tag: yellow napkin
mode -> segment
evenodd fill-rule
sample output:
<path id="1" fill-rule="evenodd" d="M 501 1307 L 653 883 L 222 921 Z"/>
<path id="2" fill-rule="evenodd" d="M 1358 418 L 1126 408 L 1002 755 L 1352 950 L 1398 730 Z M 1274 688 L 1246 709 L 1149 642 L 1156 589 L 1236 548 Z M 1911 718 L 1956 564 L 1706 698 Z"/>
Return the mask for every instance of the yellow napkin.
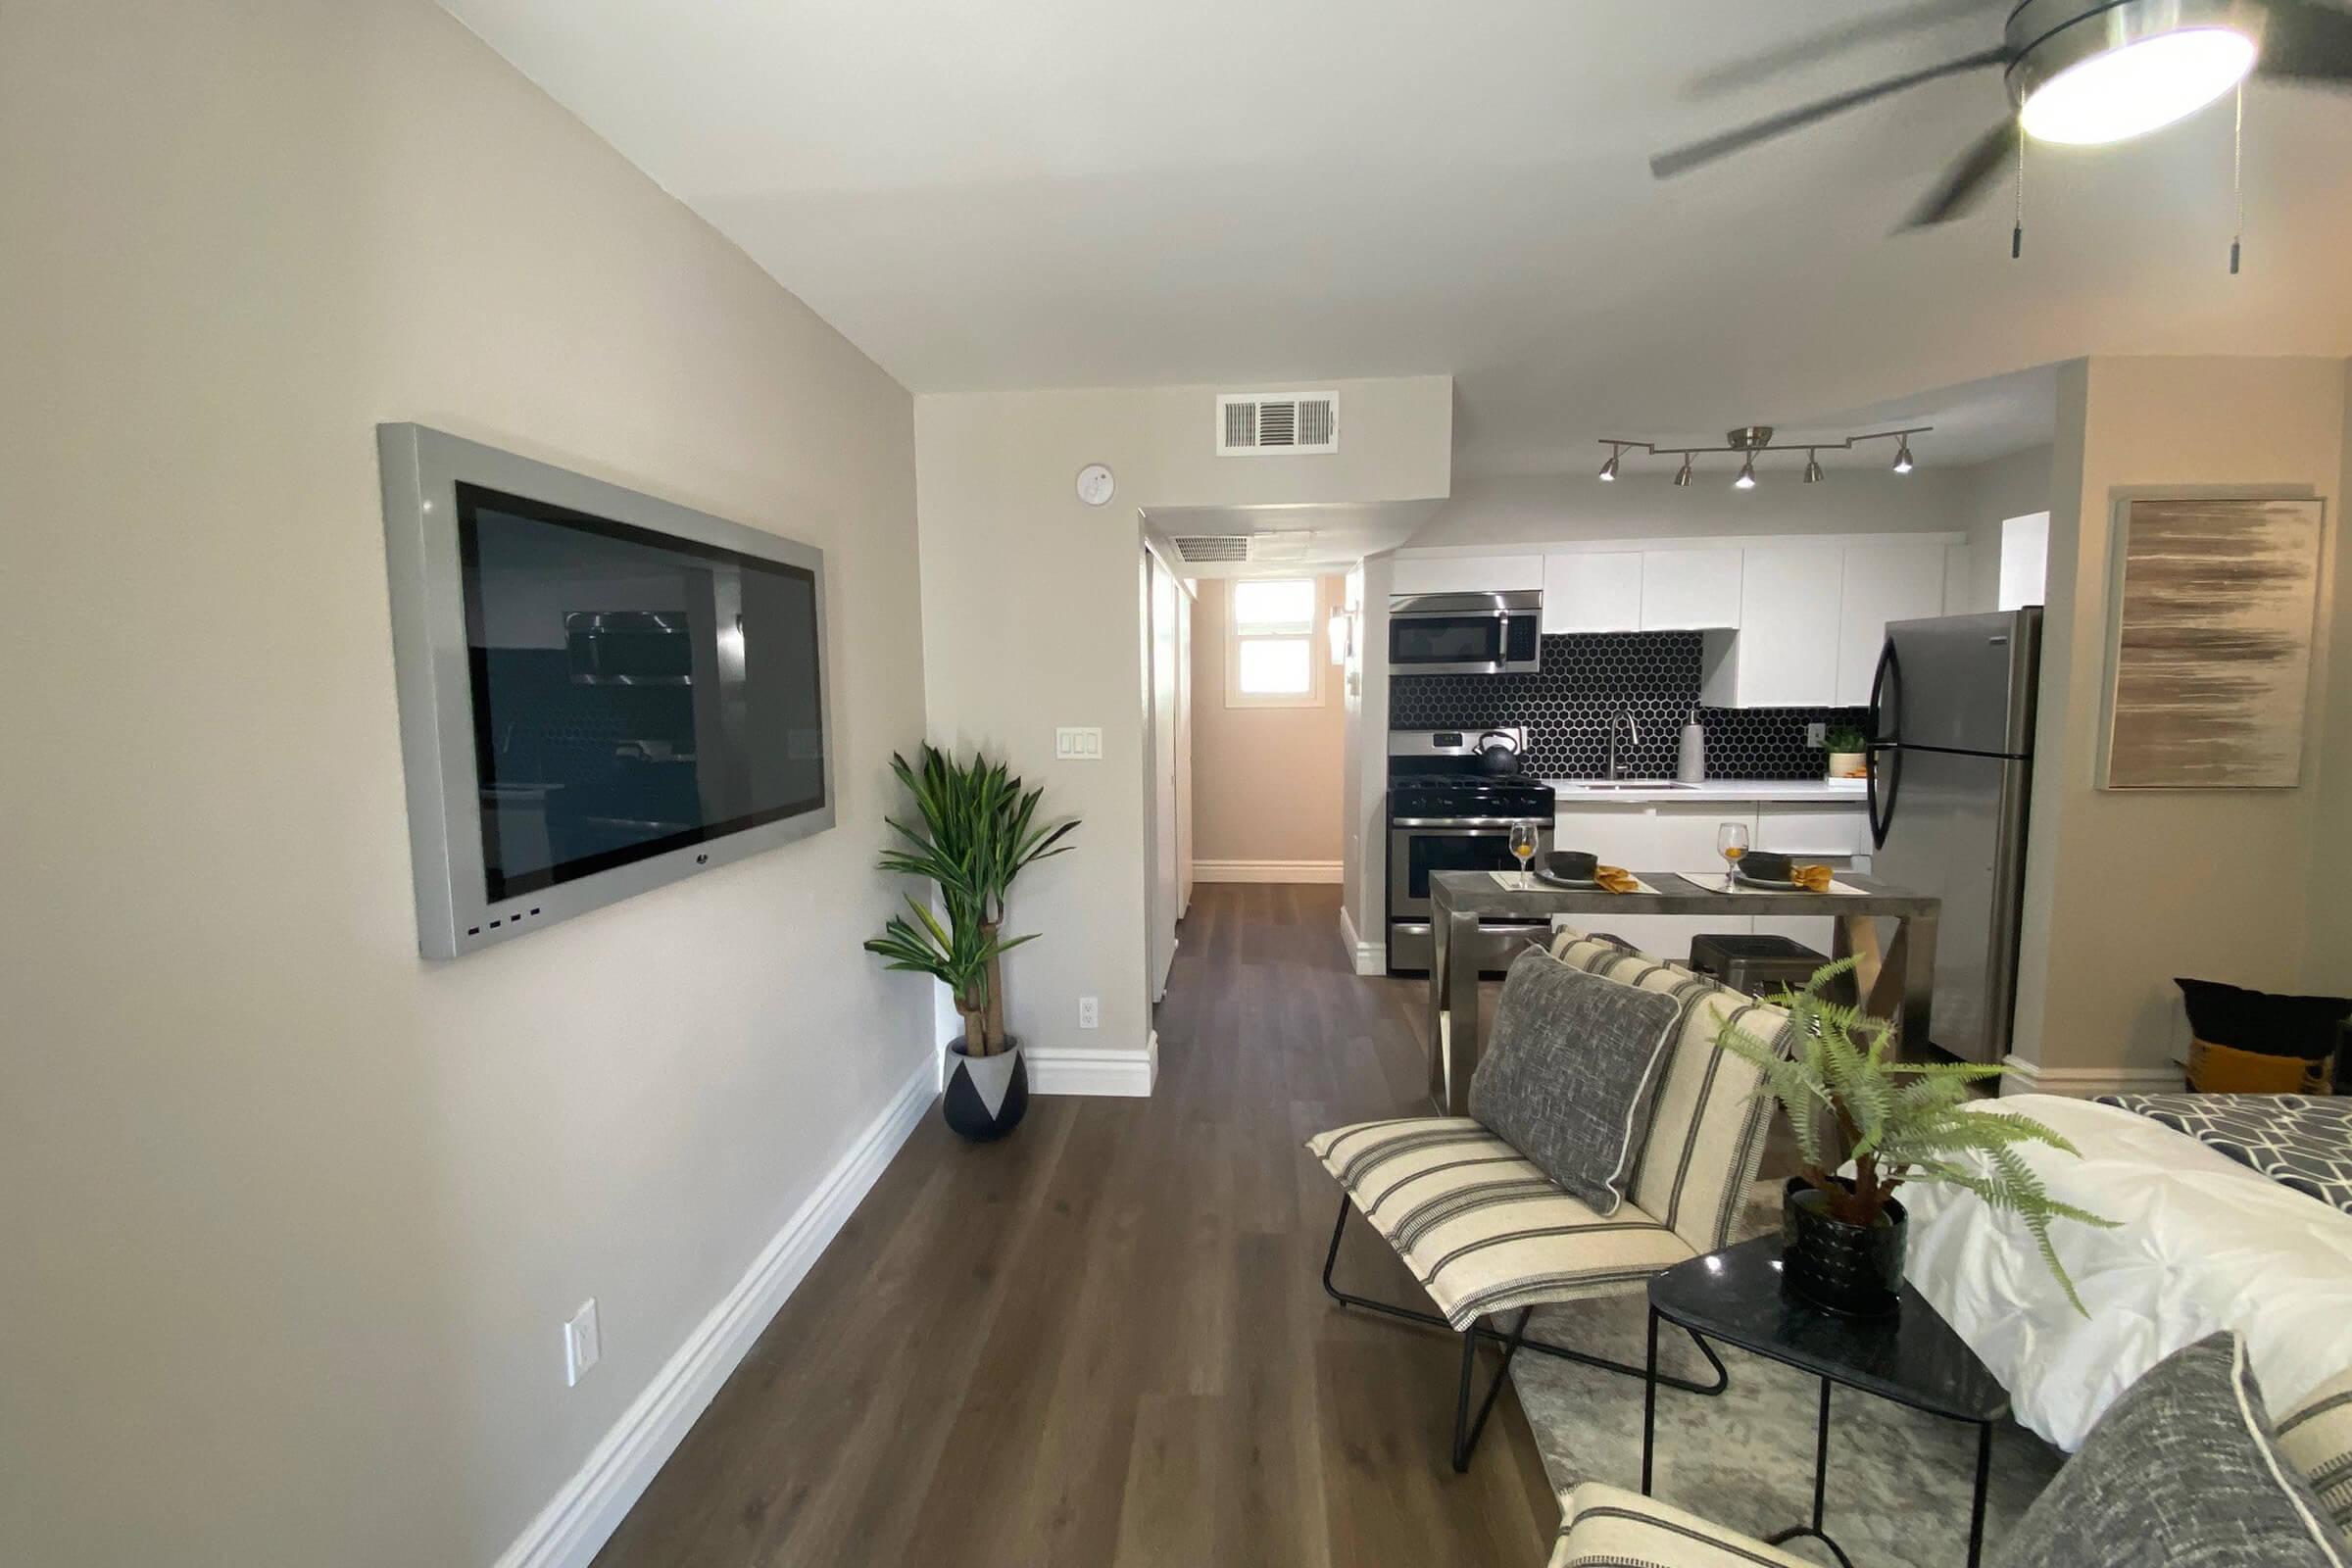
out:
<path id="1" fill-rule="evenodd" d="M 1813 864 L 1800 864 L 1790 866 L 1789 880 L 1806 890 L 1817 893 L 1830 892 L 1833 878 L 1831 868 L 1825 865 Z"/>
<path id="2" fill-rule="evenodd" d="M 1636 877 L 1623 868 L 1606 865 L 1596 866 L 1594 880 L 1598 886 L 1614 894 L 1631 894 L 1639 891 L 1641 885 Z"/>

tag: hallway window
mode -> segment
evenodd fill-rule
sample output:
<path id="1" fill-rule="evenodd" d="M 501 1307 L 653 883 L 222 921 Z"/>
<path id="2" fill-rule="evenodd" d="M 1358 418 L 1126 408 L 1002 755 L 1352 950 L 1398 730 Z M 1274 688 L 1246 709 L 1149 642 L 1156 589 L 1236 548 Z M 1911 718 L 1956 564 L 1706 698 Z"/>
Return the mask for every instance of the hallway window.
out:
<path id="1" fill-rule="evenodd" d="M 1313 578 L 1233 580 L 1229 582 L 1225 703 L 1229 707 L 1319 707 L 1322 702 L 1322 660 L 1316 657 L 1317 584 Z"/>

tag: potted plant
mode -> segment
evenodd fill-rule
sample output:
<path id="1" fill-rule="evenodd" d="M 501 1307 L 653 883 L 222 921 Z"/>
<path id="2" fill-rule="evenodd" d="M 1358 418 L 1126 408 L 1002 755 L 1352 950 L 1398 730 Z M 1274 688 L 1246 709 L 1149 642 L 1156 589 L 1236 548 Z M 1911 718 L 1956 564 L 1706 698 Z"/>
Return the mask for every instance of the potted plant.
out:
<path id="1" fill-rule="evenodd" d="M 1861 776 L 1866 772 L 1868 742 L 1862 730 L 1851 724 L 1835 724 L 1827 728 L 1825 741 L 1828 751 L 1827 776 L 1833 778 L 1847 778 Z"/>
<path id="2" fill-rule="evenodd" d="M 880 868 L 925 878 L 936 884 L 939 912 L 909 895 L 906 899 L 910 915 L 892 915 L 882 936 L 867 940 L 864 949 L 888 959 L 887 968 L 928 973 L 948 987 L 963 1028 L 950 1048 L 952 1064 L 942 1102 L 944 1118 L 959 1134 L 978 1141 L 1001 1137 L 1017 1125 L 1027 1106 L 1027 1077 L 1018 1042 L 1004 1030 L 1001 955 L 1035 938 L 1002 936 L 1005 896 L 1018 873 L 1033 861 L 1067 851 L 1063 839 L 1078 825 L 1075 819 L 1045 827 L 1035 822 L 1043 788 L 1024 790 L 1020 779 L 977 753 L 962 763 L 925 743 L 914 765 L 894 753 L 892 769 L 915 800 L 920 825 L 885 818 L 905 844 L 883 851 Z"/>
<path id="3" fill-rule="evenodd" d="M 1938 1183 L 1964 1188 L 1994 1208 L 2015 1213 L 2033 1234 L 2041 1255 L 2079 1312 L 2085 1310 L 2048 1237 L 2052 1220 L 2064 1219 L 2105 1227 L 2116 1223 L 2050 1198 L 2016 1147 L 2035 1143 L 2073 1154 L 2073 1145 L 2047 1126 L 2015 1112 L 1970 1108 L 1971 1084 L 2002 1075 L 2001 1065 L 1896 1060 L 1893 1027 L 1833 998 L 1833 987 L 1856 962 L 1850 956 L 1818 969 L 1803 989 L 1771 999 L 1788 1012 L 1797 1046 L 1792 1057 L 1727 1022 L 1716 1045 L 1757 1066 L 1766 1077 L 1758 1093 L 1778 1099 L 1795 1134 L 1802 1164 L 1784 1192 L 1785 1283 L 1803 1299 L 1832 1311 L 1870 1316 L 1892 1309 L 1902 1278 L 1906 1215 L 1894 1193 L 1906 1183 Z"/>

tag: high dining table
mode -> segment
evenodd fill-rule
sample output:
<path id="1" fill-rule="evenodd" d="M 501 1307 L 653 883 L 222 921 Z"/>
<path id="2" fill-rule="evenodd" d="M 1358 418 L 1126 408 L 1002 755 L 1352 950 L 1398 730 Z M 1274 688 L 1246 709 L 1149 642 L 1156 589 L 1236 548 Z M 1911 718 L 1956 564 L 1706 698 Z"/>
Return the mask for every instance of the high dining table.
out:
<path id="1" fill-rule="evenodd" d="M 1434 948 L 1428 1008 L 1431 1100 L 1440 1115 L 1468 1115 L 1469 1083 L 1481 1056 L 1478 988 L 1487 948 L 1478 938 L 1482 920 L 1522 922 L 1561 914 L 1592 931 L 1607 932 L 1607 915 L 1836 916 L 1833 957 L 1856 956 L 1856 993 L 1872 1015 L 1898 1021 L 1900 1038 L 1914 1049 L 1929 1040 L 1939 901 L 1849 872 L 1838 872 L 1836 883 L 1858 891 L 1850 893 L 1737 893 L 1711 889 L 1676 873 L 1636 872 L 1652 891 L 1624 894 L 1551 886 L 1508 872 L 1509 887 L 1486 870 L 1446 870 L 1429 874 Z M 1893 937 L 1881 948 L 1877 920 L 1898 921 Z"/>

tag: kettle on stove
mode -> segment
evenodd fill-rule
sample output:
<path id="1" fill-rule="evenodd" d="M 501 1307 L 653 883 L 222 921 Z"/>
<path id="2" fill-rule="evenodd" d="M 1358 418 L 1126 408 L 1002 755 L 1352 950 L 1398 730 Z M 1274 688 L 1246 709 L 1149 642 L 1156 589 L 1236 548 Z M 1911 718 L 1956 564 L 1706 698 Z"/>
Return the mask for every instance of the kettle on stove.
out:
<path id="1" fill-rule="evenodd" d="M 1524 770 L 1520 737 L 1516 732 L 1504 729 L 1491 729 L 1480 735 L 1477 745 L 1479 770 L 1483 775 L 1497 777 L 1517 776 Z"/>

